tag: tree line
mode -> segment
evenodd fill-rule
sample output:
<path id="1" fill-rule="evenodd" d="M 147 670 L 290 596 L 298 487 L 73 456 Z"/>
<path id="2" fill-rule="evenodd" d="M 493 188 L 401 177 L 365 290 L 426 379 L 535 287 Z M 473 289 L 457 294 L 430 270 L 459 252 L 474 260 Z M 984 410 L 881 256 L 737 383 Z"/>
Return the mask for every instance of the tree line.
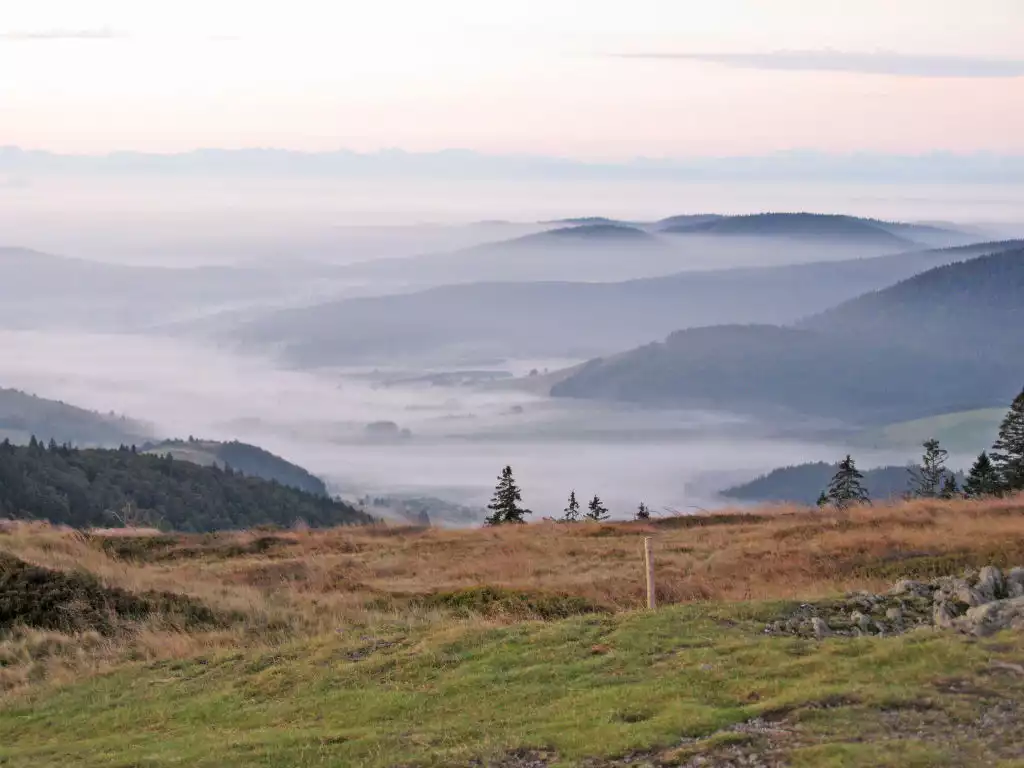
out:
<path id="1" fill-rule="evenodd" d="M 525 522 L 525 516 L 533 512 L 521 505 L 521 490 L 515 480 L 511 466 L 506 466 L 499 476 L 495 491 L 488 507 L 490 514 L 486 519 L 486 525 L 491 526 L 506 524 L 519 524 Z M 567 505 L 559 522 L 574 523 L 582 520 L 596 522 L 600 522 L 610 518 L 610 512 L 598 495 L 594 495 L 584 511 L 577 499 L 575 490 L 571 490 L 569 495 Z M 648 520 L 651 516 L 650 511 L 646 504 L 641 501 L 635 513 L 634 520 Z"/>
<path id="2" fill-rule="evenodd" d="M 909 468 L 911 477 L 908 498 L 938 498 L 942 499 L 1000 497 L 1024 490 L 1024 389 L 1012 403 L 1000 426 L 997 437 L 990 451 L 982 451 L 969 470 L 961 487 L 954 472 L 946 468 L 945 464 L 948 454 L 937 439 L 926 440 L 923 444 L 924 451 L 920 463 Z M 818 507 L 831 506 L 842 508 L 861 503 L 870 503 L 870 498 L 863 484 L 863 474 L 857 470 L 855 460 L 848 454 L 841 462 L 827 489 L 818 498 Z"/>

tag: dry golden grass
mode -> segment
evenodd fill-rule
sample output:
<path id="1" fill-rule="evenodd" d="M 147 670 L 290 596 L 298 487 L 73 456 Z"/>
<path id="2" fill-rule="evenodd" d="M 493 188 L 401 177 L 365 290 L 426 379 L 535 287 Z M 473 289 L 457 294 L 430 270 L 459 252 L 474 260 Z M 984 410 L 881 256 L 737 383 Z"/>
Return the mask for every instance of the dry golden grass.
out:
<path id="1" fill-rule="evenodd" d="M 7 525 L 0 533 L 0 548 L 32 563 L 56 569 L 89 571 L 106 584 L 136 591 L 161 590 L 190 594 L 218 610 L 242 612 L 248 619 L 232 630 L 185 635 L 152 625 L 119 639 L 97 642 L 87 656 L 90 670 L 116 657 L 149 658 L 181 657 L 224 645 L 274 643 L 285 637 L 333 632 L 351 625 L 368 626 L 383 622 L 413 624 L 451 619 L 436 609 L 428 610 L 411 598 L 437 592 L 482 586 L 576 595 L 615 611 L 637 608 L 643 601 L 642 538 L 653 537 L 660 603 L 814 598 L 854 589 L 881 589 L 901 576 L 961 572 L 965 567 L 993 563 L 1005 566 L 1024 564 L 1024 497 L 980 502 L 919 501 L 827 512 L 791 507 L 775 507 L 636 523 L 544 523 L 488 529 L 460 530 L 366 527 L 271 532 L 251 531 L 210 535 L 104 537 L 38 524 Z M 0 687 L 15 687 L 36 673 L 57 678 L 83 668 L 80 647 L 50 649 L 38 634 L 0 640 L 8 655 L 46 664 L 43 673 L 9 662 Z"/>

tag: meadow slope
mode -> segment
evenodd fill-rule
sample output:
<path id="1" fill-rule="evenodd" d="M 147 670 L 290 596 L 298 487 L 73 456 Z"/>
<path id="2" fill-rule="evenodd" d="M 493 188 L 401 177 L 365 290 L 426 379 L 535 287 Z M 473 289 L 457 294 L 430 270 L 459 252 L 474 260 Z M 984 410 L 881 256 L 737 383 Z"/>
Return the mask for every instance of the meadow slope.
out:
<path id="1" fill-rule="evenodd" d="M 464 531 L 367 526 L 319 531 L 258 531 L 201 535 L 110 536 L 28 524 L 4 525 L 0 534 L 0 765 L 266 765 L 409 766 L 432 765 L 1024 765 L 1024 741 L 1015 730 L 1024 704 L 1024 637 L 1011 631 L 982 639 L 928 628 L 891 636 L 813 638 L 765 634 L 766 625 L 800 607 L 856 590 L 882 591 L 902 576 L 929 578 L 983 565 L 1024 566 L 1024 498 L 978 502 L 917 502 L 825 513 L 781 507 L 637 523 L 528 526 Z M 660 610 L 643 611 L 642 537 L 654 538 Z"/>

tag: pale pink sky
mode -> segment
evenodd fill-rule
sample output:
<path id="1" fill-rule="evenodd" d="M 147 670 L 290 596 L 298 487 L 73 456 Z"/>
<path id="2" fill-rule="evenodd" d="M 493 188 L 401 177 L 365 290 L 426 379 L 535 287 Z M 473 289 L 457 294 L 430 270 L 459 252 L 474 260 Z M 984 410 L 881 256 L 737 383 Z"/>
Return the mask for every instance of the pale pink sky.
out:
<path id="1" fill-rule="evenodd" d="M 793 148 L 919 152 L 930 150 L 1024 152 L 1024 3 L 1019 0 L 615 0 L 288 0 L 89 0 L 37 0 L 7 4 L 0 19 L 0 143 L 75 153 L 122 149 L 173 151 L 202 146 L 434 150 L 450 147 L 595 158 L 757 153 Z M 610 54 L 699 54 L 705 58 L 622 58 Z"/>

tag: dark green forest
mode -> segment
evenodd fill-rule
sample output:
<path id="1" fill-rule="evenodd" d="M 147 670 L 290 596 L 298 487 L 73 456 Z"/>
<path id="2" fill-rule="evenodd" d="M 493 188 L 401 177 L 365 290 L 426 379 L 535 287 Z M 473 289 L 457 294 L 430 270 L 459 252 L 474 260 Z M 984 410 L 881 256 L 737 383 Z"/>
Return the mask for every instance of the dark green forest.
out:
<path id="1" fill-rule="evenodd" d="M 28 446 L 16 446 L 6 441 L 0 443 L 0 517 L 43 520 L 76 527 L 115 526 L 126 523 L 195 532 L 249 528 L 260 525 L 290 526 L 300 520 L 313 527 L 373 522 L 371 517 L 347 504 L 228 469 L 176 460 L 171 457 L 139 453 L 133 448 L 79 450 L 51 442 L 48 446 L 33 439 Z"/>

